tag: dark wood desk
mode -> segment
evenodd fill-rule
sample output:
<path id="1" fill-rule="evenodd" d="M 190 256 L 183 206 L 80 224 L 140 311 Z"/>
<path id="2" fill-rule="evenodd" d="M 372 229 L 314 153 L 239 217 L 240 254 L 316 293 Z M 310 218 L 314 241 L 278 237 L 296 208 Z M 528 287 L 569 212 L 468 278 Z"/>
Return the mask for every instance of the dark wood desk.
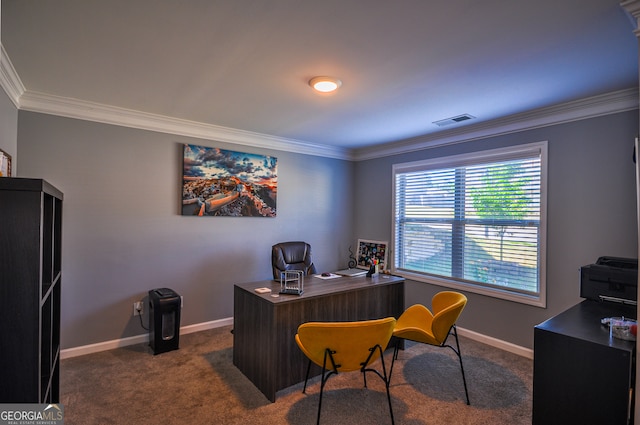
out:
<path id="1" fill-rule="evenodd" d="M 534 425 L 596 424 L 627 425 L 632 409 L 633 392 L 635 373 L 635 343 L 610 337 L 608 329 L 600 324 L 601 318 L 622 316 L 636 318 L 635 306 L 623 306 L 615 303 L 586 300 L 534 328 L 533 420 Z"/>
<path id="2" fill-rule="evenodd" d="M 295 335 L 300 324 L 310 321 L 353 321 L 374 319 L 392 316 L 398 318 L 404 310 L 404 279 L 396 276 L 381 275 L 372 278 L 360 277 L 342 277 L 334 279 L 305 278 L 303 295 L 290 295 L 270 296 L 279 292 L 280 283 L 272 280 L 238 284 L 234 285 L 234 335 L 233 362 L 271 402 L 275 402 L 276 392 L 295 384 L 304 381 L 308 361 L 295 342 Z M 272 294 L 257 294 L 254 289 L 263 287 L 272 288 Z M 313 373 L 321 373 L 318 367 Z"/>

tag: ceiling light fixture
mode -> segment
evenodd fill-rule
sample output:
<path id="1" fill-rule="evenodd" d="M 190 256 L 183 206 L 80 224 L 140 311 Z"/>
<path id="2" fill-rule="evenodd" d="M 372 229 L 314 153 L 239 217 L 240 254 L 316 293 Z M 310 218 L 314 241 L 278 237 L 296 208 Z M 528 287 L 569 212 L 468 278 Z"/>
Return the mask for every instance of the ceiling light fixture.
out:
<path id="1" fill-rule="evenodd" d="M 309 85 L 317 91 L 325 93 L 333 92 L 342 86 L 342 82 L 338 79 L 332 77 L 320 76 L 312 78 L 309 82 Z"/>

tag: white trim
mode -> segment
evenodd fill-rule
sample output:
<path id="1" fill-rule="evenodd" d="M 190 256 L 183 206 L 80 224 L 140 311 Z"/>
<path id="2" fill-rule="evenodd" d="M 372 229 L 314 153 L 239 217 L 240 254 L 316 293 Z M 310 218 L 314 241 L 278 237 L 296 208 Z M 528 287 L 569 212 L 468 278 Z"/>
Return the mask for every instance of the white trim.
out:
<path id="1" fill-rule="evenodd" d="M 232 316 L 227 318 L 222 319 L 186 326 L 181 328 L 181 332 L 184 334 L 187 334 L 213 329 L 230 325 L 233 325 L 233 320 Z"/>
<path id="2" fill-rule="evenodd" d="M 441 131 L 414 138 L 354 149 L 343 148 L 290 139 L 148 113 L 75 99 L 28 91 L 22 83 L 8 55 L 0 43 L 0 85 L 18 109 L 122 126 L 236 144 L 346 160 L 357 161 L 384 157 L 446 145 L 460 143 L 553 125 L 638 109 L 638 87 L 632 88 L 517 114 L 481 123 L 465 125 L 458 128 Z"/>
<path id="3" fill-rule="evenodd" d="M 640 19 L 640 1 L 636 0 L 626 0 L 619 3 L 622 9 L 623 9 L 630 20 L 632 24 L 634 30 L 634 34 L 640 38 L 640 34 L 638 31 L 638 22 Z"/>
<path id="4" fill-rule="evenodd" d="M 466 337 L 473 340 L 490 346 L 496 348 L 533 360 L 534 354 L 533 349 L 526 348 L 518 345 L 482 334 L 469 330 L 457 326 L 458 335 Z"/>
<path id="5" fill-rule="evenodd" d="M 149 338 L 148 334 L 144 334 L 135 336 L 93 344 L 61 350 L 61 359 L 66 359 L 109 350 L 142 343 L 148 342 Z M 528 358 L 533 360 L 533 350 L 469 330 L 460 327 L 456 327 L 459 335 L 485 344 L 490 346 Z M 181 334 L 186 334 L 232 325 L 233 325 L 233 317 L 182 327 L 180 330 Z"/>
<path id="6" fill-rule="evenodd" d="M 78 119 L 184 136 L 231 143 L 269 149 L 273 149 L 305 154 L 342 159 L 349 159 L 349 151 L 343 148 L 322 145 L 247 131 L 186 120 L 127 109 L 81 100 L 28 91 L 23 94 L 20 99 L 20 109 Z"/>
<path id="7" fill-rule="evenodd" d="M 446 130 L 414 138 L 380 145 L 356 149 L 352 153 L 353 160 L 358 161 L 390 156 L 454 144 L 463 143 L 475 140 L 498 136 L 586 119 L 638 109 L 639 105 L 638 88 L 636 87 L 548 107 L 522 113 L 510 115 L 502 118 L 475 124 L 471 124 L 454 129 Z"/>
<path id="8" fill-rule="evenodd" d="M 449 279 L 441 278 L 434 276 L 428 276 L 417 273 L 413 273 L 402 270 L 393 270 L 392 273 L 410 280 L 439 286 L 464 292 L 469 292 L 478 294 L 493 298 L 529 305 L 541 308 L 546 308 L 546 297 L 542 297 L 546 292 L 546 288 L 542 284 L 543 280 L 542 271 L 541 272 L 541 288 L 539 296 L 530 296 L 511 291 L 507 288 L 503 289 L 485 286 L 477 284 L 460 282 Z M 541 263 L 541 270 L 544 268 L 542 261 Z"/>
<path id="9" fill-rule="evenodd" d="M 498 119 L 434 133 L 411 139 L 355 149 L 349 149 L 284 138 L 241 130 L 147 113 L 74 99 L 27 91 L 22 88 L 22 93 L 19 97 L 20 109 L 49 114 L 134 128 L 263 148 L 280 150 L 339 159 L 358 161 L 389 156 L 453 144 L 462 143 L 484 138 L 502 135 L 638 109 L 638 88 L 627 89 L 527 112 L 511 115 Z M 3 79 L 0 83 L 7 90 Z"/>
<path id="10" fill-rule="evenodd" d="M 25 93 L 25 88 L 18 75 L 3 46 L 0 43 L 0 85 L 4 90 L 10 99 L 19 110 L 20 107 L 20 97 Z"/>
<path id="11" fill-rule="evenodd" d="M 459 154 L 435 157 L 422 160 L 392 164 L 392 171 L 394 175 L 397 173 L 406 173 L 414 171 L 422 171 L 428 168 L 446 168 L 459 167 L 467 165 L 476 165 L 485 162 L 493 162 L 514 159 L 527 158 L 539 152 L 542 160 L 546 161 L 547 157 L 547 149 L 548 141 L 535 142 L 486 150 L 473 151 Z"/>
<path id="12" fill-rule="evenodd" d="M 539 292 L 535 295 L 528 295 L 504 288 L 485 286 L 471 282 L 467 283 L 450 278 L 434 276 L 408 270 L 397 269 L 393 255 L 389 265 L 392 273 L 416 281 L 479 294 L 495 298 L 546 308 L 546 267 L 547 199 L 547 181 L 548 141 L 541 141 L 507 147 L 432 158 L 418 161 L 392 164 L 392 189 L 391 216 L 395 218 L 396 198 L 396 179 L 398 174 L 430 170 L 440 168 L 448 168 L 481 163 L 488 161 L 501 161 L 508 158 L 519 158 L 525 156 L 540 155 L 540 222 L 538 247 L 539 259 Z M 397 252 L 396 245 L 396 220 L 391 220 L 391 252 Z"/>
<path id="13" fill-rule="evenodd" d="M 137 344 L 144 343 L 149 341 L 149 333 L 140 335 L 108 341 L 77 347 L 61 350 L 60 355 L 62 359 L 70 358 L 109 350 Z M 180 329 L 180 334 L 186 334 L 227 326 L 233 324 L 233 317 L 182 327 Z"/>

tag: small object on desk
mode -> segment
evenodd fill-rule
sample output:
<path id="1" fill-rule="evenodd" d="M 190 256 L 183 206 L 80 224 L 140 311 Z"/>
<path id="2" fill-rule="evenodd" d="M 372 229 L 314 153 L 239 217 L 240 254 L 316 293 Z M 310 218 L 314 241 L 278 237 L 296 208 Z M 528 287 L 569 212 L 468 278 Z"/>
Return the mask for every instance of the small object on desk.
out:
<path id="1" fill-rule="evenodd" d="M 324 272 L 324 273 L 314 275 L 314 277 L 324 280 L 333 279 L 341 277 L 339 274 L 332 273 L 328 272 Z"/>
<path id="2" fill-rule="evenodd" d="M 372 260 L 369 270 L 366 275 L 367 277 L 371 277 L 379 275 L 378 274 L 378 264 L 377 260 Z"/>
<path id="3" fill-rule="evenodd" d="M 634 320 L 627 319 L 624 317 L 609 317 L 601 319 L 601 324 L 609 328 L 610 337 L 614 337 L 620 339 L 630 341 L 635 341 L 637 332 L 637 322 Z"/>
<path id="4" fill-rule="evenodd" d="M 354 268 L 350 268 L 348 269 L 344 269 L 336 271 L 334 274 L 341 276 L 354 277 L 363 276 L 367 273 L 367 269 Z"/>
<path id="5" fill-rule="evenodd" d="M 271 289 L 266 287 L 260 287 L 262 288 L 257 288 L 256 287 L 255 292 L 260 294 L 269 293 L 271 292 Z"/>
<path id="6" fill-rule="evenodd" d="M 350 253 L 349 257 L 348 268 L 351 269 L 356 268 L 357 264 L 357 261 L 353 254 L 352 249 L 351 251 L 351 246 L 349 246 L 349 253 Z"/>
<path id="7" fill-rule="evenodd" d="M 280 272 L 281 276 L 280 281 L 281 285 L 280 294 L 289 294 L 300 295 L 303 293 L 304 275 L 304 271 L 294 270 Z"/>

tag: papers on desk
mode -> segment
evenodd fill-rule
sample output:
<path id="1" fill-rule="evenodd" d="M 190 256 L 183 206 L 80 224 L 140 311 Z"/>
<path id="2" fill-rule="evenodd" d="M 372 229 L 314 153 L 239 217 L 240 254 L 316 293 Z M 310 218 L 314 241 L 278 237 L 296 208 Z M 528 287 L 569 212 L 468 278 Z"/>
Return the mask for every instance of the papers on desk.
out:
<path id="1" fill-rule="evenodd" d="M 322 274 L 318 274 L 314 275 L 314 277 L 325 280 L 329 279 L 333 279 L 341 277 L 340 275 L 334 273 L 330 273 L 329 276 L 323 276 Z"/>
<path id="2" fill-rule="evenodd" d="M 349 268 L 351 269 L 346 269 L 340 270 L 336 272 L 335 273 L 342 276 L 347 276 L 352 277 L 363 276 L 367 274 L 368 270 L 364 269 L 354 268 Z"/>

